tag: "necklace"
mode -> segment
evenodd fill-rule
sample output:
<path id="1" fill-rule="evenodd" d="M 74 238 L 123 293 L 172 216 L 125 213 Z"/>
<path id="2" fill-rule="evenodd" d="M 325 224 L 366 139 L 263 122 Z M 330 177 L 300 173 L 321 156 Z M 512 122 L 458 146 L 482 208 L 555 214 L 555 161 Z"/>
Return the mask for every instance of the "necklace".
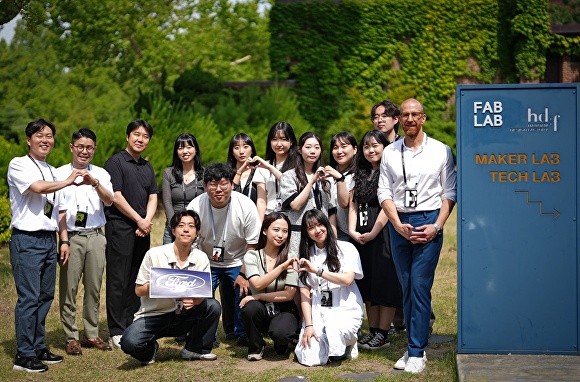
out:
<path id="1" fill-rule="evenodd" d="M 191 181 L 195 176 L 195 171 L 192 170 L 191 174 L 190 174 L 186 176 L 185 175 L 184 173 L 184 179 L 185 183 L 189 183 L 189 181 Z"/>

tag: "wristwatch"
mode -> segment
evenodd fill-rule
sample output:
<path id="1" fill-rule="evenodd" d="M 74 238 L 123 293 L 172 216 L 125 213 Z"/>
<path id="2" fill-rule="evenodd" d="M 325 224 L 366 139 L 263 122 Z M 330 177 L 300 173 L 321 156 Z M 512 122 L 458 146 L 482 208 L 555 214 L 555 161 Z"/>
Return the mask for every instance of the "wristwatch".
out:
<path id="1" fill-rule="evenodd" d="M 443 231 L 443 230 L 440 226 L 435 223 L 433 225 L 437 232 L 437 235 L 440 236 L 442 235 Z"/>

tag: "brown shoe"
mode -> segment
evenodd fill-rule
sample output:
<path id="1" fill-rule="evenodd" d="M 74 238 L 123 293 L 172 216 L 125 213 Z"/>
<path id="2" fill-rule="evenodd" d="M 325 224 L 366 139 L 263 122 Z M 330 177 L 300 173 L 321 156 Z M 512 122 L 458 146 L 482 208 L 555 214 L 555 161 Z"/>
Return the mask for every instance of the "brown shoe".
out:
<path id="1" fill-rule="evenodd" d="M 65 346 L 65 350 L 68 355 L 77 356 L 78 356 L 82 355 L 82 351 L 79 342 L 75 340 L 72 340 L 67 342 Z"/>
<path id="2" fill-rule="evenodd" d="M 90 339 L 84 336 L 81 340 L 81 345 L 84 347 L 90 348 L 95 347 L 101 350 L 107 351 L 111 351 L 112 349 L 108 344 L 98 337 L 94 339 Z"/>

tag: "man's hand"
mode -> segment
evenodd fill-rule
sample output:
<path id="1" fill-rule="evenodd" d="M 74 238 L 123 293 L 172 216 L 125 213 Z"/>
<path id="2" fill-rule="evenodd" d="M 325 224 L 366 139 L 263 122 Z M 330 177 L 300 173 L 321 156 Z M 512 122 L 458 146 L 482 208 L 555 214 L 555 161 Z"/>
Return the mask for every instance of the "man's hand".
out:
<path id="1" fill-rule="evenodd" d="M 59 250 L 59 260 L 61 264 L 62 265 L 66 265 L 69 259 L 70 255 L 70 246 L 66 244 L 61 244 Z"/>
<path id="2" fill-rule="evenodd" d="M 239 274 L 234 283 L 234 290 L 238 285 L 240 288 L 240 297 L 241 297 L 245 294 L 249 294 L 249 282 L 245 278 L 240 275 Z"/>

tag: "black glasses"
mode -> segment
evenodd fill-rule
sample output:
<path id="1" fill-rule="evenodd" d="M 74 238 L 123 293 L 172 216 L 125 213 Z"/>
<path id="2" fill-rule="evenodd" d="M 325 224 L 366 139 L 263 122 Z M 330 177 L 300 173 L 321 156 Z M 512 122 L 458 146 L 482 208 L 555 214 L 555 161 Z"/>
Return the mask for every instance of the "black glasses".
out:
<path id="1" fill-rule="evenodd" d="M 81 152 L 85 150 L 89 153 L 90 153 L 94 152 L 95 148 L 95 146 L 90 146 L 92 145 L 87 146 L 79 144 L 80 145 L 73 145 L 74 148 L 79 152 Z"/>

